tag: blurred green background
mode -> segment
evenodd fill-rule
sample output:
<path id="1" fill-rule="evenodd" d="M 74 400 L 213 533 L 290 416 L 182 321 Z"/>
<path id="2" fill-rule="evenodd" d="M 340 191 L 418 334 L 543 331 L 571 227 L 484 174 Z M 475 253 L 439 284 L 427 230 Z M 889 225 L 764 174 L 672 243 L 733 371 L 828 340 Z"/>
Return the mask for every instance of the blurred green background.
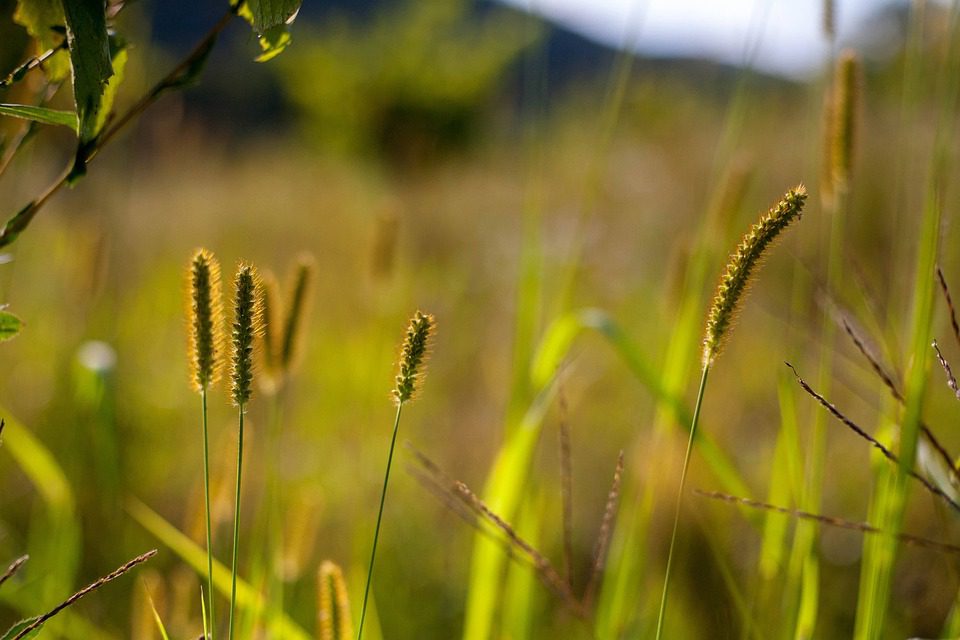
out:
<path id="1" fill-rule="evenodd" d="M 296 24 L 292 48 L 264 66 L 248 61 L 255 45 L 238 26 L 211 60 L 199 87 L 164 99 L 103 156 L 79 186 L 56 197 L 0 263 L 0 292 L 26 325 L 21 337 L 0 346 L 0 415 L 29 429 L 62 470 L 64 483 L 39 462 L 32 478 L 6 444 L 0 448 L 0 563 L 29 551 L 32 559 L 15 593 L 2 596 L 0 621 L 43 610 L 144 549 L 162 550 L 141 572 L 83 601 L 49 637 L 156 638 L 143 588 L 147 586 L 173 637 L 194 638 L 200 634 L 199 576 L 129 515 L 128 499 L 139 500 L 203 545 L 199 398 L 188 387 L 184 310 L 185 269 L 194 247 L 205 246 L 219 255 L 227 278 L 241 259 L 286 278 L 294 255 L 309 251 L 317 266 L 302 363 L 286 394 L 278 461 L 264 439 L 272 402 L 262 393 L 250 403 L 245 535 L 252 531 L 270 463 L 282 470 L 284 609 L 310 633 L 316 618 L 316 569 L 327 558 L 345 567 L 358 606 L 393 413 L 389 394 L 405 323 L 417 308 L 436 314 L 439 329 L 422 395 L 405 412 L 401 436 L 480 493 L 506 432 L 532 401 L 529 364 L 552 322 L 574 310 L 600 308 L 621 328 L 640 356 L 692 402 L 699 336 L 713 285 L 738 237 L 787 189 L 803 181 L 811 193 L 805 217 L 771 255 L 710 382 L 702 427 L 721 446 L 755 497 L 766 497 L 781 413 L 777 392 L 787 358 L 812 381 L 820 360 L 828 220 L 821 208 L 822 106 L 831 68 L 798 82 L 701 60 L 626 58 L 511 9 L 465 1 L 372 3 L 361 12 L 329 7 Z M 587 331 L 572 342 L 523 488 L 532 539 L 559 567 L 563 555 L 557 427 L 566 420 L 572 433 L 574 584 L 583 587 L 618 452 L 626 451 L 623 502 L 609 564 L 632 571 L 618 615 L 608 626 L 575 620 L 541 584 L 506 576 L 491 635 L 500 638 L 646 637 L 656 616 L 684 434 L 604 336 Z M 865 61 L 856 164 L 842 246 L 842 288 L 828 294 L 850 312 L 895 369 L 902 371 L 919 213 L 931 147 L 945 99 L 942 66 L 949 42 L 943 8 L 929 4 L 918 50 Z M 402 449 L 390 488 L 374 586 L 377 616 L 385 638 L 458 638 L 463 627 L 475 532 L 405 472 L 413 458 Z M 762 530 L 735 507 L 686 497 L 671 608 L 673 637 L 748 638 L 742 600 L 764 638 L 776 636 L 787 560 L 766 573 L 757 570 Z M 956 558 L 906 547 L 897 566 L 885 637 L 935 637 L 954 603 L 958 585 Z M 179 32 L 159 28 L 176 18 L 146 2 L 131 5 L 119 19 L 134 47 L 120 103 L 129 102 L 180 55 L 210 21 L 194 16 Z M 815 637 L 850 637 L 855 613 L 862 535 L 826 528 L 819 542 L 821 589 Z M 823 512 L 865 520 L 873 481 L 868 446 L 830 421 Z M 0 179 L 0 202 L 10 214 L 51 180 L 73 150 L 62 132 L 45 129 Z M 889 406 L 878 380 L 841 335 L 828 396 L 871 432 Z M 224 391 L 211 398 L 218 557 L 228 560 L 236 420 Z M 957 539 L 953 516 L 917 492 L 908 511 L 907 531 L 941 540 Z M 934 369 L 925 416 L 947 444 L 957 447 L 955 400 Z M 943 196 L 942 264 L 949 282 L 960 282 L 954 219 L 958 194 L 951 178 Z M 27 42 L 6 19 L 14 3 L 2 1 L 0 60 L 5 70 L 24 57 Z M 725 488 L 696 455 L 689 487 Z M 795 399 L 801 442 L 818 407 L 799 394 Z M 948 356 L 958 357 L 942 308 L 934 326 Z M 245 574 L 262 549 L 241 549 Z M 676 336 L 688 316 L 695 335 Z"/>

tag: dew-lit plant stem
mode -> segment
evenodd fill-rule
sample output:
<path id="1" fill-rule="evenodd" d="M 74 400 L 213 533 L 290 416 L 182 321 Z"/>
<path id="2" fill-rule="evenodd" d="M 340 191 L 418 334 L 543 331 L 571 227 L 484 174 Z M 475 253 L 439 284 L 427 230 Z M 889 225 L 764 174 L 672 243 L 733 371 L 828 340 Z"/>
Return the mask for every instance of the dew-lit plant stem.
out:
<path id="1" fill-rule="evenodd" d="M 382 488 L 369 565 L 361 611 L 361 615 L 358 630 L 358 640 L 362 639 L 362 634 L 368 600 L 369 590 L 371 585 L 377 548 L 378 541 L 385 501 L 398 431 L 403 403 L 399 403 L 397 407 L 383 484 Z"/>
<path id="2" fill-rule="evenodd" d="M 211 512 L 210 487 L 209 445 L 208 426 L 207 395 L 206 387 L 201 392 L 203 443 L 203 462 L 205 505 L 205 515 L 207 558 L 208 569 L 207 580 L 208 585 L 207 592 L 207 607 L 209 618 L 209 628 L 211 640 L 214 636 L 214 630 L 216 622 L 214 610 L 214 596 L 212 574 L 213 576 L 213 562 Z"/>
<path id="3" fill-rule="evenodd" d="M 233 535 L 233 544 L 231 578 L 231 593 L 229 623 L 229 639 L 233 640 L 234 634 L 234 627 L 237 583 L 240 516 L 241 489 L 244 433 L 244 416 L 245 406 L 241 404 L 238 410 L 238 444 L 235 507 Z"/>
<path id="4" fill-rule="evenodd" d="M 709 372 L 710 363 L 704 364 L 690 429 L 688 441 L 683 462 L 675 510 L 672 532 L 667 561 L 661 600 L 658 617 L 656 636 L 658 640 L 662 637 L 662 633 L 669 587 L 670 578 L 684 490 L 689 463 L 697 431 L 702 402 Z"/>

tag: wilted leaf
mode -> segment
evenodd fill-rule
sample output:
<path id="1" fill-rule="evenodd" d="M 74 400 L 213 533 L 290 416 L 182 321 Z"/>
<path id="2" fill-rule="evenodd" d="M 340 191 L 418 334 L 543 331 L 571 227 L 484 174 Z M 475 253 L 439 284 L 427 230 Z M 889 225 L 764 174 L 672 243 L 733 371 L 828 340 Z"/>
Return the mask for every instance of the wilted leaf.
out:
<path id="1" fill-rule="evenodd" d="M 81 145 L 93 139 L 97 132 L 97 125 L 108 81 L 114 73 L 111 61 L 104 3 L 100 0 L 63 0 L 63 7 L 66 19 L 67 34 L 73 71 L 74 93 L 79 124 L 79 134 Z"/>
<path id="2" fill-rule="evenodd" d="M 45 124 L 68 127 L 76 133 L 78 129 L 78 123 L 77 116 L 74 112 L 27 105 L 0 103 L 0 115 L 2 115 L 34 121 Z"/>
<path id="3" fill-rule="evenodd" d="M 61 45 L 63 40 L 62 30 L 65 24 L 63 7 L 60 0 L 19 0 L 13 17 L 14 21 L 23 26 L 32 37 L 36 39 L 39 45 L 38 55 Z M 65 79 L 69 73 L 70 68 L 68 54 L 64 51 L 59 51 L 44 63 L 43 67 L 48 78 L 53 81 Z"/>
<path id="4" fill-rule="evenodd" d="M 15 315 L 6 311 L 0 311 L 0 342 L 8 340 L 16 336 L 22 328 L 22 321 Z"/>

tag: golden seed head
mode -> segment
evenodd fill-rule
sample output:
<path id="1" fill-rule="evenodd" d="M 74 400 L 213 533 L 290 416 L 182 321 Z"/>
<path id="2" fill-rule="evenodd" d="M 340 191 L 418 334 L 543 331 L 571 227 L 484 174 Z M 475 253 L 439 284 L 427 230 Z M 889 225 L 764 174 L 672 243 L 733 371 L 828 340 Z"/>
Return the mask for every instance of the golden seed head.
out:
<path id="1" fill-rule="evenodd" d="M 434 316 L 417 311 L 409 324 L 401 351 L 399 372 L 395 379 L 396 385 L 393 391 L 394 400 L 399 405 L 412 399 L 418 390 L 425 370 L 430 343 L 430 339 L 435 328 L 435 321 Z"/>
<path id="2" fill-rule="evenodd" d="M 833 92 L 834 98 L 831 148 L 833 183 L 838 188 L 842 188 L 848 183 L 852 170 L 859 104 L 860 60 L 856 53 L 849 49 L 842 52 L 837 60 Z"/>
<path id="3" fill-rule="evenodd" d="M 202 248 L 196 251 L 191 261 L 187 276 L 189 288 L 188 307 L 188 323 L 190 375 L 191 383 L 198 392 L 203 391 L 216 383 L 222 371 L 223 355 L 223 314 L 221 288 L 221 277 L 219 264 L 213 254 Z"/>
<path id="4" fill-rule="evenodd" d="M 766 249 L 793 220 L 800 217 L 807 194 L 802 184 L 786 193 L 782 200 L 760 219 L 743 238 L 735 253 L 731 257 L 721 279 L 708 317 L 703 345 L 703 366 L 709 366 L 719 354 L 725 337 L 737 313 L 739 304 Z"/>
<path id="5" fill-rule="evenodd" d="M 313 257 L 308 254 L 301 254 L 297 261 L 295 277 L 285 318 L 282 345 L 280 352 L 280 364 L 284 373 L 289 373 L 297 364 L 302 352 L 302 340 L 304 322 L 309 309 L 315 264 Z"/>
<path id="6" fill-rule="evenodd" d="M 281 331 L 281 301 L 278 282 L 272 271 L 265 271 L 261 277 L 261 301 L 263 321 L 263 335 L 261 352 L 264 369 L 272 377 L 277 375 L 280 367 Z"/>
<path id="7" fill-rule="evenodd" d="M 250 399 L 253 377 L 253 355 L 255 339 L 262 335 L 263 325 L 262 296 L 260 292 L 260 281 L 256 270 L 253 266 L 241 263 L 235 277 L 235 294 L 234 305 L 235 315 L 232 332 L 232 400 L 238 407 L 243 405 Z"/>
<path id="8" fill-rule="evenodd" d="M 341 567 L 330 561 L 325 561 L 321 564 L 318 574 L 318 624 L 320 640 L 352 640 L 354 634 L 348 594 Z"/>

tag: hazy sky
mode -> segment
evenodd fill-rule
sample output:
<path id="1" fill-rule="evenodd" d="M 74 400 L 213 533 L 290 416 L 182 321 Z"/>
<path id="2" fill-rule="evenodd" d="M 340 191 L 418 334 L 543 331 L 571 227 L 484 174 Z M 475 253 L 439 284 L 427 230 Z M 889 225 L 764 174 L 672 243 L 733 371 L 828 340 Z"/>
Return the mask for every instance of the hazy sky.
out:
<path id="1" fill-rule="evenodd" d="M 708 57 L 734 63 L 743 62 L 748 42 L 757 45 L 755 64 L 758 69 L 791 75 L 802 75 L 816 67 L 827 51 L 827 44 L 821 30 L 823 0 L 502 0 L 508 3 L 538 13 L 592 38 L 618 46 L 632 41 L 638 51 L 655 54 L 675 54 Z M 890 0 L 835 0 L 838 37 L 841 43 L 872 12 Z"/>

